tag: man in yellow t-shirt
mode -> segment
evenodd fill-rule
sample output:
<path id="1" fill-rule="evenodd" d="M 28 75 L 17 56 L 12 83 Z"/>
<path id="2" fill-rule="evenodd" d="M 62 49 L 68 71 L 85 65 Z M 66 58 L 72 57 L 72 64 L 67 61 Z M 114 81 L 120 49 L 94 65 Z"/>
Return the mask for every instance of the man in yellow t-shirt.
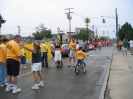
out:
<path id="1" fill-rule="evenodd" d="M 48 68 L 48 60 L 47 56 L 48 48 L 46 44 L 45 45 L 45 40 L 42 40 L 42 42 L 40 46 L 41 51 L 42 55 L 42 67 L 46 66 L 44 67 Z M 45 60 L 45 66 L 44 63 L 44 58 Z"/>
<path id="2" fill-rule="evenodd" d="M 17 93 L 21 91 L 21 89 L 17 87 L 17 81 L 18 83 L 17 76 L 19 75 L 19 71 L 20 67 L 19 60 L 21 56 L 21 54 L 20 47 L 18 43 L 20 43 L 21 39 L 21 36 L 19 35 L 15 35 L 14 38 L 14 40 L 9 41 L 6 45 L 6 51 L 5 49 L 6 54 L 6 58 L 7 72 L 8 75 L 7 80 L 7 85 L 6 90 L 8 93 L 11 89 L 12 90 L 10 83 L 10 82 L 13 77 L 13 85 L 14 83 L 13 88 L 12 94 L 13 93 Z"/>
<path id="3" fill-rule="evenodd" d="M 0 86 L 2 86 L 2 87 L 6 85 L 5 79 L 7 78 L 7 73 L 6 60 L 6 56 L 5 51 L 6 45 L 8 41 L 9 40 L 5 38 L 5 39 L 2 40 L 2 44 L 0 46 Z"/>
<path id="4" fill-rule="evenodd" d="M 75 57 L 76 45 L 77 45 L 74 38 L 72 38 L 72 42 L 70 42 L 69 46 L 70 52 L 70 56 L 68 57 L 70 57 L 69 61 L 69 65 L 66 67 L 70 67 L 71 65 L 71 63 L 72 57 L 75 65 Z"/>

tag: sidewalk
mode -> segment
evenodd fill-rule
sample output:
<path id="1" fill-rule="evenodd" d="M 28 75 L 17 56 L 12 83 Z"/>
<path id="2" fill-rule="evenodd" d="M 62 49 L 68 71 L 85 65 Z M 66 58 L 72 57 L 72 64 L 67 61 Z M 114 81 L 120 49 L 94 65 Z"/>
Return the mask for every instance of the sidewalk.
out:
<path id="1" fill-rule="evenodd" d="M 107 86 L 105 99 L 133 99 L 133 55 L 130 54 L 130 52 L 128 52 L 128 55 L 124 55 L 123 57 L 122 52 L 117 52 L 119 53 L 113 54 L 113 57 L 110 69 L 110 73 L 108 82 Z"/>

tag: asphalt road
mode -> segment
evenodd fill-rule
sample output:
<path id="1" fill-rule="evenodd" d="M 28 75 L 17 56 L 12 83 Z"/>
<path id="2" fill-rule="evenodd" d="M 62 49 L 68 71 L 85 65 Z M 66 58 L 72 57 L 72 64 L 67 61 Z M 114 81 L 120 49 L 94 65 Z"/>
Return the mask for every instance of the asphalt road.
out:
<path id="1" fill-rule="evenodd" d="M 97 99 L 100 93 L 101 92 L 97 90 L 99 90 L 102 88 L 103 79 L 101 79 L 104 74 L 105 71 L 108 63 L 109 62 L 107 57 L 112 55 L 113 47 L 114 46 L 109 46 L 111 47 L 102 47 L 102 49 L 100 50 L 90 50 L 89 52 L 85 52 L 91 56 L 87 56 L 84 61 L 85 61 L 86 65 L 87 73 L 85 74 L 81 72 L 80 73 L 79 75 L 76 75 L 72 66 L 71 67 L 67 67 L 68 63 L 68 57 L 64 57 L 63 60 L 64 65 L 63 68 L 56 68 L 56 67 L 53 60 L 49 61 L 49 68 L 42 68 L 42 72 L 44 77 L 44 87 L 39 89 L 40 90 L 31 90 L 31 88 L 34 84 L 34 80 L 33 75 L 30 68 L 30 63 L 27 63 L 28 68 L 26 69 L 20 69 L 20 74 L 18 78 L 18 88 L 19 86 L 22 90 L 20 93 L 16 94 L 12 94 L 12 92 L 5 92 L 5 88 L 7 87 L 1 87 L 0 90 L 0 99 Z M 99 88 L 100 85 L 100 89 Z"/>

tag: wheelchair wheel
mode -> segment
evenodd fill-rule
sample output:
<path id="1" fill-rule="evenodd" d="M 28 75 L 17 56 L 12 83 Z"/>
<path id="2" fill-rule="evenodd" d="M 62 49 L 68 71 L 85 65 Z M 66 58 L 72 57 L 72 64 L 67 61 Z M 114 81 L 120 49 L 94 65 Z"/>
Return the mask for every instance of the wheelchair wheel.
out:
<path id="1" fill-rule="evenodd" d="M 79 65 L 76 65 L 75 67 L 75 71 L 76 75 L 78 75 L 80 71 L 79 68 L 80 68 Z"/>

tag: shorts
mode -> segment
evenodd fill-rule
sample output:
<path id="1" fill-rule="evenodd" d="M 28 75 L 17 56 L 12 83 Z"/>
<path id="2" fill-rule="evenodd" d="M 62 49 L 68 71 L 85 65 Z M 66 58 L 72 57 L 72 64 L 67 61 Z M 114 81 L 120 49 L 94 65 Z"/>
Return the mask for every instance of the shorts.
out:
<path id="1" fill-rule="evenodd" d="M 25 56 L 22 56 L 20 59 L 20 63 L 22 64 L 26 64 L 26 60 Z"/>
<path id="2" fill-rule="evenodd" d="M 19 61 L 12 59 L 8 59 L 6 60 L 7 70 L 7 74 L 10 75 L 15 76 L 19 75 L 20 66 Z"/>
<path id="3" fill-rule="evenodd" d="M 84 63 L 83 58 L 82 60 L 78 60 L 77 63 L 78 64 L 82 65 Z"/>
<path id="4" fill-rule="evenodd" d="M 122 47 L 123 51 L 127 51 L 127 48 Z"/>
<path id="5" fill-rule="evenodd" d="M 70 57 L 75 57 L 75 50 L 70 50 Z"/>
<path id="6" fill-rule="evenodd" d="M 32 63 L 31 68 L 32 71 L 40 71 L 41 69 L 41 62 L 37 63 Z"/>

